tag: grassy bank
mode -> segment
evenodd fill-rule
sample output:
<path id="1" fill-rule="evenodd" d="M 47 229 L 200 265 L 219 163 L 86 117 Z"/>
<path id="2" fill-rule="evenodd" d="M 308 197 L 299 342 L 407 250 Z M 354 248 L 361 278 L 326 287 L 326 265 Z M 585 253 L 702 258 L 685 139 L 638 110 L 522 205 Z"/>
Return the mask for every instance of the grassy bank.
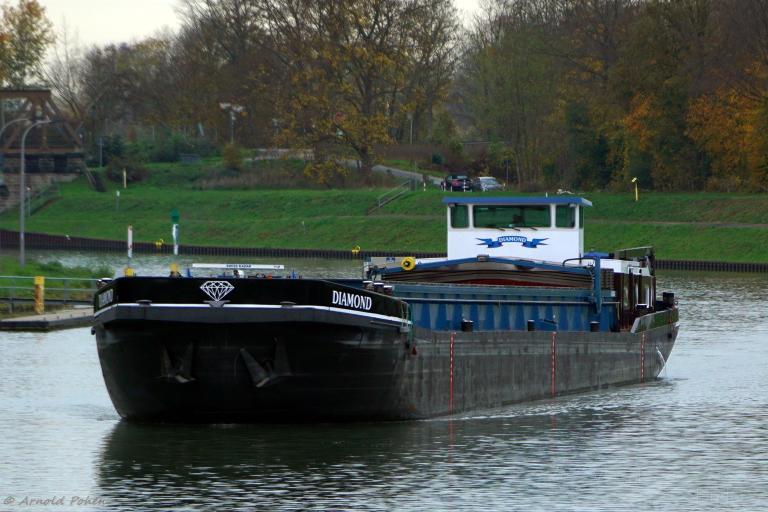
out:
<path id="1" fill-rule="evenodd" d="M 2 256 L 0 259 L 0 275 L 13 276 L 21 276 L 32 277 L 36 276 L 96 279 L 106 276 L 110 276 L 113 271 L 107 267 L 98 268 L 82 267 L 66 267 L 57 261 L 47 261 L 29 260 L 24 267 L 20 266 L 15 256 Z"/>
<path id="2" fill-rule="evenodd" d="M 366 211 L 386 189 L 381 188 L 336 190 L 216 188 L 205 190 L 200 181 L 211 178 L 198 170 L 185 170 L 178 167 L 153 168 L 150 179 L 121 191 L 119 208 L 115 198 L 116 184 L 106 193 L 93 192 L 82 179 L 62 186 L 61 197 L 27 219 L 27 229 L 31 231 L 111 239 L 125 239 L 126 225 L 133 224 L 137 241 L 170 241 L 170 211 L 180 210 L 181 244 L 267 247 L 348 249 L 357 245 L 366 250 L 445 251 L 445 213 L 440 199 L 446 194 L 438 190 L 418 191 L 387 206 L 377 213 L 367 216 Z M 605 250 L 642 245 L 656 245 L 660 259 L 678 259 L 761 262 L 768 260 L 768 196 L 731 194 L 643 194 L 636 204 L 630 194 L 585 193 L 595 206 L 587 211 L 586 247 Z M 0 217 L 0 228 L 17 229 L 18 220 L 14 211 Z"/>

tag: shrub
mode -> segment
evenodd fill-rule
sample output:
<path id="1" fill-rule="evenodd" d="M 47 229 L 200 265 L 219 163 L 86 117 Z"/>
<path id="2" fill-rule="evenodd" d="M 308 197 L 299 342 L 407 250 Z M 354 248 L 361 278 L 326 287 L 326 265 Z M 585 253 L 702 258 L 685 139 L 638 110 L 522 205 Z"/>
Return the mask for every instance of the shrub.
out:
<path id="1" fill-rule="evenodd" d="M 180 160 L 180 155 L 184 153 L 193 153 L 205 157 L 217 155 L 217 147 L 211 142 L 205 139 L 191 139 L 178 132 L 162 131 L 158 136 L 151 138 L 144 136 L 140 138 L 135 142 L 126 145 L 125 156 L 135 160 L 146 162 L 173 163 Z"/>
<path id="2" fill-rule="evenodd" d="M 234 144 L 227 144 L 224 148 L 222 152 L 223 163 L 226 169 L 239 171 L 243 170 L 244 156 L 242 149 L 238 146 Z"/>
<path id="3" fill-rule="evenodd" d="M 88 152 L 87 163 L 90 166 L 98 166 L 101 158 L 101 162 L 105 165 L 109 164 L 114 158 L 120 158 L 124 156 L 126 146 L 121 135 L 99 137 L 95 138 L 90 147 Z M 99 139 L 102 143 L 100 148 Z"/>

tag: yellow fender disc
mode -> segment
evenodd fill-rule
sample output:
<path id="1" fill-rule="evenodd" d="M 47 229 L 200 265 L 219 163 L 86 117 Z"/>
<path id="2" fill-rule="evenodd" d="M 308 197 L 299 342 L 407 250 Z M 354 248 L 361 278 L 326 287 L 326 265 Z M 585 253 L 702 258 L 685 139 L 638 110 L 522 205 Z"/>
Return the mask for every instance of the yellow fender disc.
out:
<path id="1" fill-rule="evenodd" d="M 416 261 L 415 258 L 411 257 L 407 257 L 402 260 L 401 264 L 401 268 L 406 271 L 410 271 L 414 269 L 416 265 Z"/>

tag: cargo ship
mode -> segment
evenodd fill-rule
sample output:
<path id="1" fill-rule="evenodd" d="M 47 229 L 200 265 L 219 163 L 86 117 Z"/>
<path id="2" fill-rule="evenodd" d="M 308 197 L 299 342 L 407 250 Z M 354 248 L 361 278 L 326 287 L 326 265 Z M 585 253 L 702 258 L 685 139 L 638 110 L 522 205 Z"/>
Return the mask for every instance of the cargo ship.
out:
<path id="1" fill-rule="evenodd" d="M 448 415 L 613 386 L 640 383 L 658 378 L 672 350 L 679 328 L 678 309 L 672 292 L 657 297 L 653 249 L 641 248 L 605 253 L 583 252 L 584 210 L 592 204 L 582 197 L 550 197 L 446 197 L 447 254 L 445 258 L 386 257 L 370 258 L 357 279 L 309 279 L 284 274 L 283 268 L 231 263 L 215 269 L 194 267 L 185 277 L 124 277 L 105 282 L 94 296 L 94 332 L 106 388 L 121 417 L 133 421 L 239 422 L 406 420 Z"/>

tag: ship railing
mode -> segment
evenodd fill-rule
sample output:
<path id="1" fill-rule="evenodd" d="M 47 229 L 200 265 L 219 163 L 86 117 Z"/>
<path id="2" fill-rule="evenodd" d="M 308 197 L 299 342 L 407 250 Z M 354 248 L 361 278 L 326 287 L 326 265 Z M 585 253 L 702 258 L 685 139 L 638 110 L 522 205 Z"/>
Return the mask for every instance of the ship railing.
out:
<path id="1" fill-rule="evenodd" d="M 261 264 L 239 263 L 193 263 L 191 269 L 196 270 L 205 270 L 213 273 L 219 277 L 223 277 L 221 272 L 232 272 L 234 277 L 245 277 L 248 272 L 255 272 L 259 273 L 279 271 L 285 270 L 285 266 L 281 264 Z"/>
<path id="2" fill-rule="evenodd" d="M 588 255 L 588 254 L 578 258 L 570 258 L 563 261 L 564 267 L 567 261 L 579 260 L 579 262 L 584 259 L 592 260 L 594 265 L 589 267 L 589 269 L 592 274 L 592 281 L 593 285 L 591 301 L 594 305 L 596 314 L 600 316 L 602 309 L 603 302 L 602 291 L 601 255 Z"/>

